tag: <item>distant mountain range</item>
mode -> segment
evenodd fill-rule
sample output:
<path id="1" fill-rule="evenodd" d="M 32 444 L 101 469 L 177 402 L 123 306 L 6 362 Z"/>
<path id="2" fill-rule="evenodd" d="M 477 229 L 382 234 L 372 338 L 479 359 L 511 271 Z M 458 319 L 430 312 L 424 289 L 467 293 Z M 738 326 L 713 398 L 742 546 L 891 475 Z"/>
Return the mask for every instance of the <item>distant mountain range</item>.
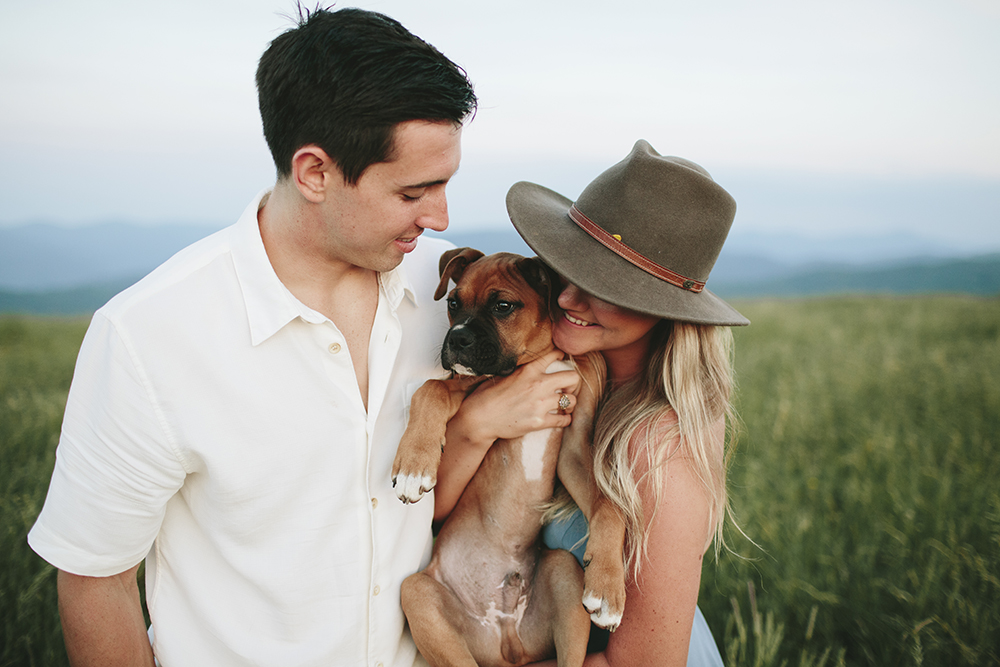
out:
<path id="1" fill-rule="evenodd" d="M 892 293 L 899 294 L 957 292 L 984 295 L 1000 295 L 1000 253 L 966 256 L 935 242 L 907 235 L 816 240 L 784 234 L 732 233 L 708 283 L 710 289 L 726 299 L 771 296 L 801 296 L 840 293 Z M 108 224 L 74 228 L 35 224 L 0 229 L 0 313 L 89 314 L 186 245 L 217 230 L 211 227 L 186 225 L 143 226 L 124 224 Z M 533 254 L 512 228 L 467 232 L 449 232 L 443 235 L 457 245 L 476 247 L 488 253 L 502 250 Z"/>

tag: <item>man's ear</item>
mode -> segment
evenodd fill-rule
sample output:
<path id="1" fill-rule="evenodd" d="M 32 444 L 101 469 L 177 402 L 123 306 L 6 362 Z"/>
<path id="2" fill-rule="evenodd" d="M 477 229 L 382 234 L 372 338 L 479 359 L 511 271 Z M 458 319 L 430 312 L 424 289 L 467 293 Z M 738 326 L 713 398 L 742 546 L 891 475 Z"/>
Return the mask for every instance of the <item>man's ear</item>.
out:
<path id="1" fill-rule="evenodd" d="M 342 178 L 340 169 L 324 150 L 313 144 L 309 144 L 300 148 L 293 154 L 291 162 L 291 178 L 302 195 L 310 202 L 319 203 L 325 200 L 329 188 L 334 178 Z"/>

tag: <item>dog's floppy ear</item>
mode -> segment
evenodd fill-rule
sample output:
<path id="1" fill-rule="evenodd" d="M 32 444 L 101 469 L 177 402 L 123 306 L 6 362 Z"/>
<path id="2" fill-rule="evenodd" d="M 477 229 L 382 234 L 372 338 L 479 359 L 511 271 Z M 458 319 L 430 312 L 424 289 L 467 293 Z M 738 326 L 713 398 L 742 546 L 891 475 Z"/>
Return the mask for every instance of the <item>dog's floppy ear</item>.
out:
<path id="1" fill-rule="evenodd" d="M 434 295 L 434 300 L 440 300 L 447 292 L 449 280 L 453 279 L 456 283 L 461 277 L 468 265 L 484 256 L 484 252 L 468 247 L 452 249 L 443 253 L 439 261 L 439 274 L 441 279 Z"/>
<path id="2" fill-rule="evenodd" d="M 538 257 L 518 259 L 517 266 L 522 275 L 530 286 L 543 296 L 550 315 L 553 313 L 561 284 L 561 278 L 553 270 Z"/>

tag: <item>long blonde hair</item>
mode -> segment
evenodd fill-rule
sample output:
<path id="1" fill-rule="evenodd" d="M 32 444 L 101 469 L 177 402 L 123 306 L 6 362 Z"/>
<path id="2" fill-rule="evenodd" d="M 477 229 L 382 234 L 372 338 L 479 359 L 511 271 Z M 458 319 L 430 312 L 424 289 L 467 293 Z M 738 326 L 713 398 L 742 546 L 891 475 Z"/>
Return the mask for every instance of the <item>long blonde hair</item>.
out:
<path id="1" fill-rule="evenodd" d="M 726 487 L 726 473 L 738 422 L 731 401 L 733 384 L 732 361 L 732 335 L 729 328 L 663 320 L 657 324 L 652 343 L 648 371 L 628 383 L 607 387 L 597 413 L 593 445 L 595 478 L 601 491 L 619 510 L 627 526 L 625 566 L 636 581 L 647 549 L 648 537 L 646 527 L 653 516 L 646 517 L 638 484 L 650 475 L 654 497 L 653 514 L 660 506 L 669 460 L 674 457 L 688 458 L 709 499 L 709 524 L 711 528 L 705 548 L 715 541 L 716 555 L 724 543 L 722 532 L 724 520 L 729 511 Z M 726 420 L 726 437 L 720 447 L 711 431 L 723 416 Z M 666 430 L 660 423 L 672 411 L 677 414 L 676 424 Z M 549 517 L 561 515 L 566 505 L 557 501 Z M 671 443 L 679 436 L 680 445 L 671 451 Z M 634 438 L 643 445 L 630 448 Z M 638 477 L 637 468 L 646 468 Z"/>

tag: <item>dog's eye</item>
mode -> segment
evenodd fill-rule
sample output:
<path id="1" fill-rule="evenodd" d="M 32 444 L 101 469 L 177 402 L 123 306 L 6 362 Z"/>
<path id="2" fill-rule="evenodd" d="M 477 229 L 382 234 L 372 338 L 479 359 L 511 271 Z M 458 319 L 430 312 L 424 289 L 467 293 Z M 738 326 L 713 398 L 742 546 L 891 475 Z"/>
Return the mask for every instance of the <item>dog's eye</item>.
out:
<path id="1" fill-rule="evenodd" d="M 454 311 L 458 309 L 459 305 L 457 299 L 452 297 L 447 300 L 447 306 L 450 311 Z"/>
<path id="2" fill-rule="evenodd" d="M 503 301 L 498 301 L 494 306 L 494 311 L 498 314 L 508 314 L 514 309 L 514 305 L 512 303 Z"/>

